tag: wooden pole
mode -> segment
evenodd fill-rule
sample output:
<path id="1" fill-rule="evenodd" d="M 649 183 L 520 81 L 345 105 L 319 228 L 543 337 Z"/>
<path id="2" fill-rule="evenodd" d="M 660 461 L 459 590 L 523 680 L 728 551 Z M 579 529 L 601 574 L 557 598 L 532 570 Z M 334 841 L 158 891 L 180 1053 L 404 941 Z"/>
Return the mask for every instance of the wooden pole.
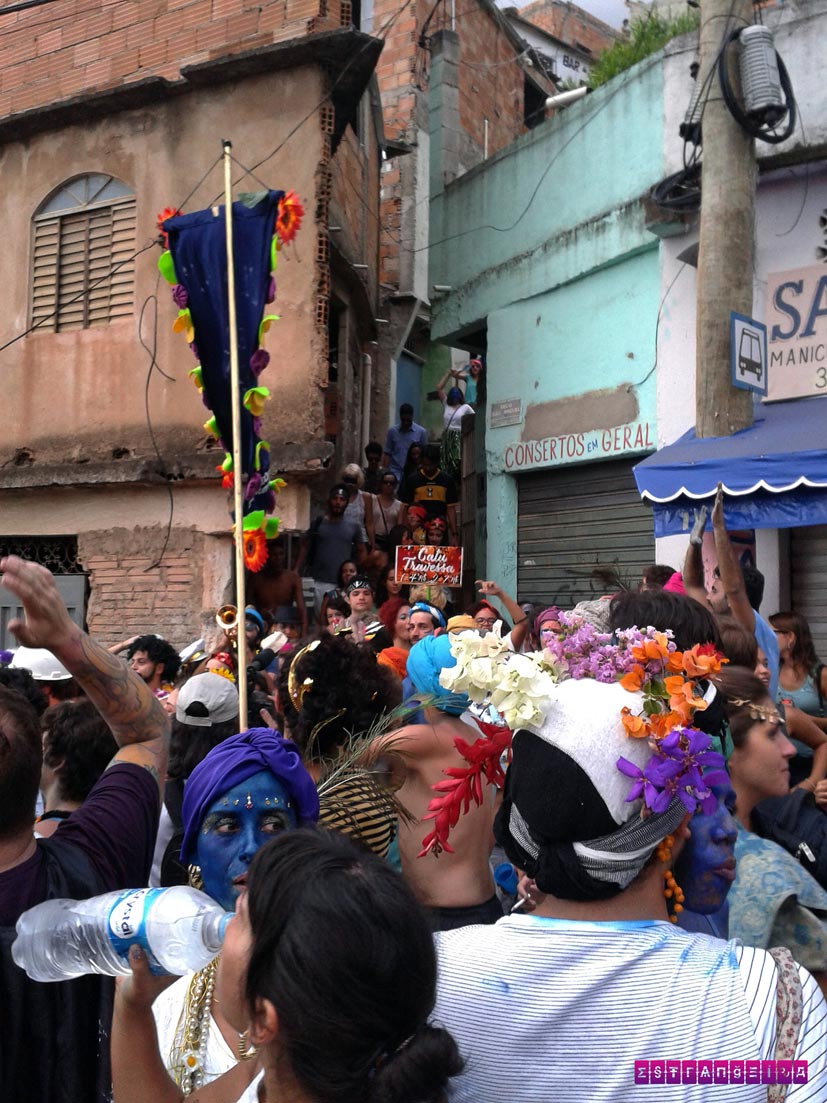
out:
<path id="1" fill-rule="evenodd" d="M 241 400 L 238 361 L 233 242 L 231 172 L 231 142 L 223 139 L 225 225 L 226 235 L 230 372 L 233 435 L 232 444 L 234 513 L 235 521 L 235 586 L 238 615 L 237 638 L 237 682 L 241 731 L 248 727 L 247 684 L 246 674 L 248 662 L 245 626 L 245 572 L 243 550 L 243 498 L 241 448 Z"/>
<path id="2" fill-rule="evenodd" d="M 756 170 L 753 141 L 732 117 L 723 99 L 716 65 L 724 34 L 752 22 L 751 0 L 701 0 L 699 87 L 710 77 L 711 89 L 702 118 L 702 191 L 697 291 L 696 412 L 696 433 L 699 437 L 724 436 L 753 425 L 752 393 L 731 386 L 730 349 L 730 311 L 753 317 L 754 209 Z M 735 44 L 727 52 L 732 64 L 738 58 Z M 730 69 L 732 83 L 738 88 L 737 74 Z"/>

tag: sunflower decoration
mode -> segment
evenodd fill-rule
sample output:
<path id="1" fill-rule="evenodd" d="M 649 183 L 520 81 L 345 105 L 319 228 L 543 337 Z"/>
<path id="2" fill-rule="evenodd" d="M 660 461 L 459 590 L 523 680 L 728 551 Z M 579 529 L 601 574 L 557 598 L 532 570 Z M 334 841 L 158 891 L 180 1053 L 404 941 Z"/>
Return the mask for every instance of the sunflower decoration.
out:
<path id="1" fill-rule="evenodd" d="M 279 201 L 276 219 L 276 233 L 282 245 L 286 245 L 292 241 L 299 229 L 304 215 L 304 209 L 295 192 L 291 190 L 283 194 Z"/>
<path id="2" fill-rule="evenodd" d="M 279 519 L 265 516 L 264 509 L 249 513 L 244 517 L 242 529 L 243 549 L 245 567 L 252 572 L 256 572 L 262 569 L 267 560 L 267 541 L 274 538 L 278 534 Z"/>

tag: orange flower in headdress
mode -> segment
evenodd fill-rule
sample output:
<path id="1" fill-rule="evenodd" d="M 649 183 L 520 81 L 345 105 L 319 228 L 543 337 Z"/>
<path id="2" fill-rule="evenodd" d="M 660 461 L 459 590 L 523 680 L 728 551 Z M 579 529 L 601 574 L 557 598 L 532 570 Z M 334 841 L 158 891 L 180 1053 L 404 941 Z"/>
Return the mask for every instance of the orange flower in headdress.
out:
<path id="1" fill-rule="evenodd" d="M 279 201 L 276 222 L 276 233 L 281 243 L 286 244 L 292 241 L 298 231 L 305 212 L 295 192 L 291 190 L 284 194 Z"/>
<path id="2" fill-rule="evenodd" d="M 727 663 L 727 659 L 716 651 L 714 644 L 708 643 L 695 646 L 683 653 L 683 660 L 684 668 L 688 676 L 705 678 L 712 674 L 719 672 L 722 664 Z"/>

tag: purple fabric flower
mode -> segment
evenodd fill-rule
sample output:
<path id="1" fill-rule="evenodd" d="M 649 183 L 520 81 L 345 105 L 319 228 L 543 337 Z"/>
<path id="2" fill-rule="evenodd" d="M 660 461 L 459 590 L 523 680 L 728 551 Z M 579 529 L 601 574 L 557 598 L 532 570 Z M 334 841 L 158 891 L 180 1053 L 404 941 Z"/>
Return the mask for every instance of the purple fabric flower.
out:
<path id="1" fill-rule="evenodd" d="M 275 492 L 271 489 L 269 489 L 264 500 L 264 509 L 266 513 L 272 513 L 276 507 L 277 501 Z"/>
<path id="2" fill-rule="evenodd" d="M 255 350 L 250 358 L 249 365 L 253 373 L 257 378 L 270 362 L 270 355 L 264 348 L 259 348 Z"/>
<path id="3" fill-rule="evenodd" d="M 185 309 L 188 305 L 188 294 L 185 287 L 180 283 L 175 285 L 171 288 L 173 300 L 179 309 Z"/>
<path id="4" fill-rule="evenodd" d="M 252 419 L 252 423 L 253 431 L 256 436 L 261 436 L 262 428 L 262 418 L 259 416 L 254 416 Z"/>
<path id="5" fill-rule="evenodd" d="M 269 304 L 269 303 L 273 302 L 276 296 L 276 282 L 275 277 L 271 275 L 265 302 Z"/>
<path id="6" fill-rule="evenodd" d="M 251 500 L 260 492 L 262 484 L 262 476 L 257 472 L 250 475 L 245 489 L 244 496 L 245 500 Z"/>
<path id="7" fill-rule="evenodd" d="M 198 352 L 197 346 L 196 346 L 195 342 L 191 342 L 189 346 L 196 360 L 200 362 L 200 358 Z"/>

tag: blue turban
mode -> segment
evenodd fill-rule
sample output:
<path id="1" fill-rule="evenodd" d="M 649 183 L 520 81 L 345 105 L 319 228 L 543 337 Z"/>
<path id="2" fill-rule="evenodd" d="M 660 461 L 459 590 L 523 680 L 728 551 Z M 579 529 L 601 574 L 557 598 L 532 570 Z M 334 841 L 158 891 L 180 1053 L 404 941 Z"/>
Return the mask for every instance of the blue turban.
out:
<path id="1" fill-rule="evenodd" d="M 297 746 L 269 728 L 253 728 L 226 739 L 213 748 L 194 769 L 185 783 L 182 810 L 184 832 L 180 856 L 185 864 L 192 861 L 199 827 L 208 809 L 220 795 L 260 771 L 267 770 L 284 785 L 291 797 L 300 823 L 314 823 L 319 816 L 319 801 L 315 784 L 303 765 Z"/>
<path id="2" fill-rule="evenodd" d="M 457 661 L 451 650 L 451 636 L 446 635 L 425 637 L 413 645 L 408 654 L 406 671 L 417 692 L 437 698 L 432 706 L 452 715 L 460 715 L 468 706 L 470 702 L 466 695 L 455 693 L 442 687 L 439 682 L 439 677 L 442 670 L 455 666 Z"/>

